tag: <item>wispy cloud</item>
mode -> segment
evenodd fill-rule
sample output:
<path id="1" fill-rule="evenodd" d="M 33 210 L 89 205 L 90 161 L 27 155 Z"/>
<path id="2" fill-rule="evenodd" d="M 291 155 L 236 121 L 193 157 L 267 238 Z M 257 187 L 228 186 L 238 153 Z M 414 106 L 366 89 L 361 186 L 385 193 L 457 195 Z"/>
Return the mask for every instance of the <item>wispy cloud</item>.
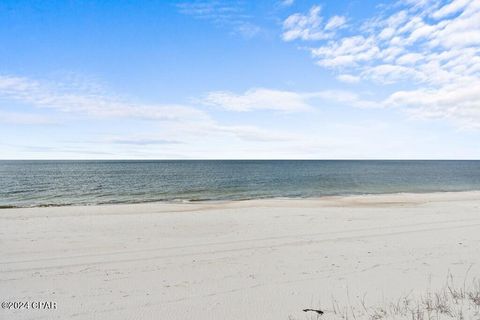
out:
<path id="1" fill-rule="evenodd" d="M 58 123 L 55 120 L 43 115 L 34 113 L 20 112 L 8 112 L 0 110 L 0 123 L 14 124 L 19 125 L 49 125 Z"/>
<path id="2" fill-rule="evenodd" d="M 382 106 L 379 102 L 363 99 L 359 94 L 343 90 L 324 90 L 312 92 L 304 92 L 286 91 L 262 88 L 252 88 L 241 94 L 223 91 L 212 92 L 208 94 L 199 102 L 203 104 L 237 112 L 249 112 L 259 110 L 268 110 L 287 113 L 302 112 L 308 112 L 319 108 L 320 105 L 331 104 L 339 104 L 362 108 L 377 108 Z"/>
<path id="3" fill-rule="evenodd" d="M 370 99 L 366 99 L 362 97 L 359 93 L 343 90 L 323 90 L 325 91 L 313 92 L 306 94 L 306 97 L 310 99 L 318 99 L 322 100 L 324 104 L 333 104 L 337 103 L 343 105 L 359 108 L 382 108 L 383 104 L 377 101 Z"/>
<path id="4" fill-rule="evenodd" d="M 92 150 L 92 148 L 86 147 L 82 148 L 82 147 L 73 148 L 75 147 L 56 146 L 42 145 L 22 145 L 2 144 L 9 147 L 13 147 L 32 154 L 49 154 L 53 153 L 68 154 L 81 154 L 85 156 L 92 156 L 103 155 L 101 156 L 109 155 L 113 155 L 112 153 L 99 150 Z"/>
<path id="5" fill-rule="evenodd" d="M 143 146 L 150 145 L 166 145 L 177 144 L 181 144 L 184 142 L 172 140 L 167 140 L 159 138 L 141 137 L 129 137 L 127 138 L 110 138 L 104 141 L 106 143 L 120 144 L 131 145 Z"/>
<path id="6" fill-rule="evenodd" d="M 275 90 L 263 88 L 256 88 L 245 91 L 243 94 L 238 94 L 226 91 L 218 91 L 208 93 L 205 98 L 200 101 L 206 105 L 222 108 L 227 110 L 241 112 L 257 110 L 271 110 L 285 112 L 298 112 L 311 110 L 311 106 L 307 102 L 305 96 L 296 92 L 288 91 Z"/>
<path id="7" fill-rule="evenodd" d="M 205 120 L 209 117 L 204 113 L 192 107 L 177 105 L 148 105 L 131 102 L 113 94 L 106 94 L 78 88 L 75 84 L 69 85 L 66 83 L 59 84 L 46 81 L 40 81 L 22 77 L 0 75 L 0 98 L 16 101 L 40 108 L 51 109 L 63 112 L 83 114 L 95 117 L 121 117 L 136 118 L 150 120 L 159 120 L 170 121 L 190 119 L 196 120 L 201 119 Z"/>
<path id="8" fill-rule="evenodd" d="M 262 29 L 253 22 L 253 18 L 245 9 L 245 3 L 242 1 L 234 1 L 212 0 L 210 1 L 194 1 L 184 2 L 177 4 L 178 11 L 182 14 L 191 16 L 197 19 L 208 21 L 219 27 L 228 26 L 233 33 L 239 34 L 247 38 L 253 37 L 260 33 Z"/>
<path id="9" fill-rule="evenodd" d="M 336 16 L 332 17 L 325 23 L 323 23 L 323 18 L 321 15 L 321 6 L 316 5 L 311 8 L 307 14 L 296 13 L 289 16 L 283 23 L 283 31 L 282 38 L 286 41 L 292 41 L 297 39 L 306 40 L 320 40 L 332 38 L 335 34 L 335 30 L 344 26 L 346 22 L 346 18 L 342 16 Z"/>
<path id="10" fill-rule="evenodd" d="M 198 1 L 184 2 L 177 4 L 180 13 L 193 16 L 193 17 L 201 19 L 209 20 L 215 23 L 227 23 L 231 20 L 244 19 L 251 17 L 245 13 L 241 6 L 241 3 L 235 2 L 217 1 L 213 0 L 211 1 Z"/>
<path id="11" fill-rule="evenodd" d="M 447 3 L 433 0 L 425 1 L 414 1 L 404 0 L 398 2 L 383 14 L 373 17 L 364 23 L 354 32 L 344 36 L 327 36 L 320 28 L 319 8 L 313 7 L 307 16 L 298 15 L 293 20 L 298 21 L 296 32 L 287 35 L 287 40 L 297 39 L 308 40 L 323 40 L 321 45 L 311 48 L 311 53 L 317 64 L 336 73 L 338 80 L 350 83 L 368 81 L 381 86 L 396 84 L 416 87 L 410 90 L 393 91 L 389 97 L 380 102 L 383 106 L 395 106 L 399 108 L 407 108 L 408 112 L 418 117 L 431 117 L 448 119 L 463 127 L 480 128 L 480 100 L 477 93 L 480 92 L 480 2 L 475 0 L 455 0 Z"/>
<path id="12" fill-rule="evenodd" d="M 347 19 L 346 21 L 346 17 L 342 16 L 334 16 L 329 19 L 324 28 L 325 31 L 329 31 L 341 28 L 345 26 Z"/>
<path id="13" fill-rule="evenodd" d="M 282 0 L 281 2 L 280 0 L 280 5 L 286 7 L 288 7 L 294 4 L 295 0 Z"/>
<path id="14" fill-rule="evenodd" d="M 198 144 L 200 138 L 202 142 L 234 138 L 240 141 L 259 143 L 277 141 L 290 141 L 295 138 L 289 133 L 242 124 L 224 125 L 213 119 L 208 113 L 188 105 L 148 105 L 137 103 L 110 93 L 106 93 L 99 85 L 87 86 L 58 81 L 41 81 L 23 77 L 9 76 L 0 76 L 0 97 L 5 101 L 16 101 L 40 110 L 45 109 L 56 115 L 61 114 L 81 115 L 94 118 L 98 120 L 120 118 L 132 121 L 148 121 L 158 122 L 156 129 L 142 134 L 134 134 L 106 137 L 99 139 L 98 143 L 105 145 L 122 145 L 136 147 L 173 146 Z M 199 102 L 205 105 L 210 105 L 234 111 L 247 111 L 261 109 L 289 112 L 309 110 L 310 106 L 305 102 L 307 98 L 298 93 L 261 89 L 252 89 L 241 95 L 225 92 L 212 92 Z M 0 121 L 11 123 L 45 124 L 52 123 L 50 118 L 43 114 L 11 112 L 1 110 L 0 115 Z"/>
<path id="15" fill-rule="evenodd" d="M 349 74 L 340 74 L 336 77 L 339 81 L 347 83 L 357 83 L 360 81 L 360 77 L 358 76 L 353 75 Z"/>
<path id="16" fill-rule="evenodd" d="M 257 142 L 289 142 L 298 141 L 302 140 L 303 136 L 296 134 L 283 132 L 276 130 L 269 130 L 258 128 L 254 126 L 227 126 L 218 125 L 214 129 L 220 133 L 224 133 L 231 134 L 238 138 L 246 141 Z"/>

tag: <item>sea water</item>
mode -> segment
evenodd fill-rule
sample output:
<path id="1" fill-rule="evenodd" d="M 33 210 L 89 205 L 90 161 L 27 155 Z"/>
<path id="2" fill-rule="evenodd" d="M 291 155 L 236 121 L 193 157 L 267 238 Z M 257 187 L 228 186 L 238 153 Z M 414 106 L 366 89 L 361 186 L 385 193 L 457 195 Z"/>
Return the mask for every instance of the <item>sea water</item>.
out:
<path id="1" fill-rule="evenodd" d="M 163 161 L 0 161 L 0 208 L 17 207 L 125 203 L 135 203 L 159 201 L 187 201 L 236 200 L 283 197 L 317 197 L 335 195 L 370 194 L 412 192 L 430 192 L 480 190 L 480 161 L 361 161 L 321 160 L 317 161 L 287 160 L 244 161 L 238 160 L 212 160 L 198 161 L 167 160 Z"/>

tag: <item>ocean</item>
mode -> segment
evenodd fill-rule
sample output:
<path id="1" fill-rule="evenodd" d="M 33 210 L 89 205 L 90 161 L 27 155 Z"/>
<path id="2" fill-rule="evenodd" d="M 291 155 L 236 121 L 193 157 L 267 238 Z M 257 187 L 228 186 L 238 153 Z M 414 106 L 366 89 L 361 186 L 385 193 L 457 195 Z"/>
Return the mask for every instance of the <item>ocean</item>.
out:
<path id="1" fill-rule="evenodd" d="M 0 208 L 128 203 L 136 203 L 160 201 L 187 201 L 238 200 L 283 197 L 316 197 L 338 195 L 371 194 L 410 192 L 414 193 L 428 192 L 480 190 L 480 161 L 360 161 L 326 160 L 313 161 L 309 160 L 214 160 L 116 161 L 6 161 L 0 161 Z"/>

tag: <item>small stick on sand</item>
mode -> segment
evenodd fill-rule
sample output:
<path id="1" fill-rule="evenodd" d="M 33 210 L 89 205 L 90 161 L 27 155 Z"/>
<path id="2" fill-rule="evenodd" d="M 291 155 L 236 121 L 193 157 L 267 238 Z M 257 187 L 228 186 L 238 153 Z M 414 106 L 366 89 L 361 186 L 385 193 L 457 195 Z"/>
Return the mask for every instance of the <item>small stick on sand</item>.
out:
<path id="1" fill-rule="evenodd" d="M 321 315 L 325 313 L 321 310 L 311 309 L 303 309 L 304 312 L 311 312 L 309 311 L 313 312 L 317 312 L 316 313 Z"/>

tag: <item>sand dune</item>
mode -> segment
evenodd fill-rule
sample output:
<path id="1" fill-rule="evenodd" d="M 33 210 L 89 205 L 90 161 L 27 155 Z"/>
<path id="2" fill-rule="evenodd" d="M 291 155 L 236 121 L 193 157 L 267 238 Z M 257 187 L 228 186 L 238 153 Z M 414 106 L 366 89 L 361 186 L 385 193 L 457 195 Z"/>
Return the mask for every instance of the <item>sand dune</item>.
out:
<path id="1" fill-rule="evenodd" d="M 57 310 L 0 310 L 0 318 L 7 319 L 305 319 L 304 308 L 320 308 L 329 312 L 332 296 L 341 301 L 364 299 L 372 303 L 379 303 L 431 287 L 442 286 L 449 271 L 462 282 L 468 268 L 472 277 L 480 275 L 480 192 L 409 194 L 367 196 L 333 197 L 318 199 L 279 199 L 213 203 L 177 204 L 158 203 L 127 205 L 11 209 L 0 210 L 0 296 L 3 301 L 53 301 L 57 303 Z"/>

